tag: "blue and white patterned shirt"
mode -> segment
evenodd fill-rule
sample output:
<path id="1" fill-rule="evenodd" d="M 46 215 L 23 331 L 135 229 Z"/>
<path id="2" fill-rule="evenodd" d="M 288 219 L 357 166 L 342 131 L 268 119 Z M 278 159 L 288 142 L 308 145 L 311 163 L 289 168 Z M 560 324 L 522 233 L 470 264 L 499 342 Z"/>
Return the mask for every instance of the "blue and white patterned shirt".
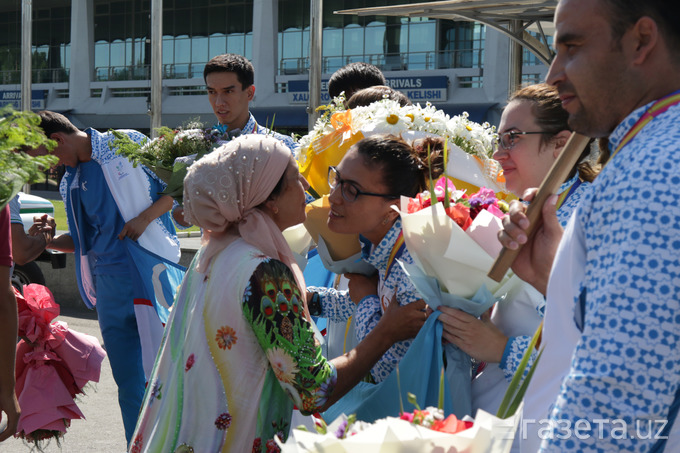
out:
<path id="1" fill-rule="evenodd" d="M 378 323 L 383 313 L 381 300 L 389 302 L 395 293 L 400 306 L 422 299 L 408 277 L 396 261 L 385 279 L 389 257 L 395 243 L 402 229 L 400 219 L 398 219 L 379 244 L 371 250 L 364 260 L 375 267 L 379 274 L 378 294 L 364 297 L 356 307 L 355 320 L 355 330 L 358 342 L 362 341 Z M 371 375 L 376 382 L 380 382 L 385 379 L 396 366 L 407 351 L 412 341 L 406 340 L 395 343 L 372 368 Z M 348 291 L 325 290 L 320 292 L 323 309 L 347 316 L 351 315 L 355 305 L 350 299 Z M 398 259 L 412 265 L 413 259 L 405 246 L 402 253 Z"/>
<path id="2" fill-rule="evenodd" d="M 675 105 L 652 121 L 610 161 L 595 181 L 570 220 L 558 250 L 549 283 L 543 342 L 545 349 L 527 393 L 524 416 L 541 418 L 540 406 L 556 427 L 547 433 L 555 436 L 542 442 L 543 451 L 609 451 L 648 452 L 661 445 L 659 435 L 669 435 L 666 451 L 680 451 L 680 430 L 673 411 L 680 401 L 680 230 L 680 105 Z M 610 135 L 610 146 L 613 151 L 647 109 L 648 105 L 631 113 Z M 573 431 L 576 423 L 583 427 L 577 437 Z M 567 426 L 571 426 L 571 436 L 565 435 Z M 670 434 L 658 431 L 672 428 Z"/>
<path id="3" fill-rule="evenodd" d="M 509 337 L 499 366 L 503 372 L 507 382 L 511 381 L 532 339 L 532 335 L 522 335 L 524 336 Z M 572 213 L 578 205 L 585 192 L 589 189 L 590 183 L 586 182 L 581 182 L 569 196 L 564 201 L 557 212 L 557 218 L 563 228 L 565 227 Z M 578 182 L 578 172 L 571 179 L 562 184 L 557 193 L 560 194 L 568 190 Z M 525 377 L 528 372 L 539 352 L 534 349 L 525 370 Z M 545 307 L 545 300 L 536 308 L 538 318 L 543 318 Z"/>
<path id="4" fill-rule="evenodd" d="M 245 134 L 251 134 L 270 135 L 279 140 L 291 150 L 295 155 L 295 151 L 298 145 L 291 136 L 284 135 L 271 130 L 257 123 L 252 113 L 249 113 L 249 119 L 238 135 Z M 222 132 L 226 132 L 226 125 L 218 124 L 213 127 Z"/>

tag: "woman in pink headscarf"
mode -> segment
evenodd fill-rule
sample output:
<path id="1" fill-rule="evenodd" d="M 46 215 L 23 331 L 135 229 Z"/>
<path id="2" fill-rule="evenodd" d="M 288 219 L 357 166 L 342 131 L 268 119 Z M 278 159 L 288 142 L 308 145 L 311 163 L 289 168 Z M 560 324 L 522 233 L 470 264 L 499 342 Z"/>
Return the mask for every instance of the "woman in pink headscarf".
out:
<path id="1" fill-rule="evenodd" d="M 422 325 L 424 304 L 400 307 L 395 303 L 374 331 L 350 353 L 331 361 L 324 359 L 307 311 L 305 282 L 281 231 L 305 220 L 305 190 L 308 186 L 286 146 L 274 138 L 260 135 L 245 135 L 237 138 L 197 162 L 189 169 L 184 185 L 185 218 L 204 229 L 203 246 L 197 254 L 180 288 L 145 396 L 130 452 L 252 452 L 277 451 L 272 437 L 278 434 L 283 440 L 288 434 L 293 405 L 306 414 L 324 410 L 356 384 L 395 341 L 413 337 Z"/>

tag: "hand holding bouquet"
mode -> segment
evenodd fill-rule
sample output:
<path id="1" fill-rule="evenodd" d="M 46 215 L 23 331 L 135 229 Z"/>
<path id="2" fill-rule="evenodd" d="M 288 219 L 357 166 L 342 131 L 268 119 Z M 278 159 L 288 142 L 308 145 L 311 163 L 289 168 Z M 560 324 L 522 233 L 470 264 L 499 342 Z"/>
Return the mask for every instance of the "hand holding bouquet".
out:
<path id="1" fill-rule="evenodd" d="M 401 208 L 402 226 L 406 244 L 415 264 L 400 263 L 419 292 L 431 308 L 436 309 L 441 304 L 462 310 L 474 316 L 479 316 L 491 307 L 496 300 L 493 295 L 501 285 L 488 278 L 486 273 L 501 248 L 496 235 L 501 226 L 500 219 L 506 206 L 504 202 L 498 200 L 492 190 L 484 188 L 471 195 L 458 189 L 444 176 L 435 184 L 431 183 L 431 190 L 422 193 L 412 199 L 402 197 Z M 447 359 L 446 376 L 451 394 L 456 395 L 454 403 L 454 413 L 460 416 L 471 414 L 471 386 L 472 370 L 470 357 L 452 344 L 447 343 L 444 348 Z"/>

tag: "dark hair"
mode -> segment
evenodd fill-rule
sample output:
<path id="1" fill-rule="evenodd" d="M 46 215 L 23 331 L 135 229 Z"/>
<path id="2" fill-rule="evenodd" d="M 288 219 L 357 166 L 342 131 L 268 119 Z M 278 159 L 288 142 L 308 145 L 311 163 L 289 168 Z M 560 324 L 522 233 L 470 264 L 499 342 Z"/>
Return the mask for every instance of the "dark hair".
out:
<path id="1" fill-rule="evenodd" d="M 444 174 L 445 166 L 443 158 L 444 140 L 440 138 L 428 138 L 415 141 L 412 146 L 401 138 L 389 135 L 376 135 L 360 140 L 355 146 L 358 154 L 362 156 L 368 165 L 381 171 L 383 183 L 387 188 L 387 192 L 392 195 L 414 197 L 420 192 L 427 188 L 431 168 L 433 180 Z"/>
<path id="2" fill-rule="evenodd" d="M 399 91 L 395 90 L 388 86 L 380 85 L 369 87 L 355 92 L 346 103 L 347 108 L 349 109 L 361 106 L 367 106 L 377 101 L 384 99 L 389 99 L 398 102 L 402 107 L 411 105 L 411 102 L 406 95 Z"/>
<path id="3" fill-rule="evenodd" d="M 39 126 L 49 139 L 53 133 L 59 132 L 69 134 L 77 133 L 80 130 L 74 126 L 64 115 L 51 111 L 44 110 L 37 113 L 40 117 L 40 122 Z"/>
<path id="4" fill-rule="evenodd" d="M 572 131 L 568 123 L 569 115 L 562 105 L 557 88 L 545 83 L 541 83 L 523 87 L 514 92 L 510 97 L 509 102 L 520 101 L 531 103 L 531 110 L 540 129 L 548 134 L 541 136 L 541 146 L 555 139 L 556 135 L 565 130 Z M 599 172 L 601 168 L 596 168 L 588 158 L 590 154 L 590 146 L 586 146 L 577 163 L 570 172 L 568 179 L 572 178 L 578 170 L 580 179 L 585 181 L 592 182 Z"/>
<path id="5" fill-rule="evenodd" d="M 610 22 L 613 39 L 618 43 L 627 30 L 641 18 L 647 16 L 654 20 L 657 24 L 661 33 L 667 42 L 667 46 L 670 52 L 676 56 L 676 62 L 680 59 L 680 28 L 678 24 L 678 17 L 680 13 L 680 2 L 669 0 L 601 0 L 606 11 L 606 16 L 610 18 Z"/>
<path id="6" fill-rule="evenodd" d="M 241 84 L 243 89 L 247 88 L 254 84 L 254 70 L 253 66 L 249 60 L 242 56 L 237 54 L 223 54 L 214 57 L 206 64 L 203 72 L 204 80 L 207 84 L 207 75 L 212 73 L 227 72 L 232 72 L 236 74 L 238 80 Z"/>
<path id="7" fill-rule="evenodd" d="M 339 69 L 332 74 L 328 82 L 328 92 L 331 97 L 337 97 L 344 91 L 347 98 L 356 91 L 365 88 L 377 85 L 386 85 L 387 81 L 379 68 L 371 64 L 363 62 L 353 62 Z"/>

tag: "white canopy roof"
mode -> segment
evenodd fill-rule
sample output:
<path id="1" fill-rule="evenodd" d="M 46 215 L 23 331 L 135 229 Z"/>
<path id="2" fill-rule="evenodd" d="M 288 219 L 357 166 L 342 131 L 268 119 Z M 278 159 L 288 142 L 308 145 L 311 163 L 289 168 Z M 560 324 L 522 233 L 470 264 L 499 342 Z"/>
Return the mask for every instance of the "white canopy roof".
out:
<path id="1" fill-rule="evenodd" d="M 553 52 L 547 43 L 546 36 L 553 33 L 552 21 L 557 4 L 557 0 L 515 0 L 509 1 L 487 0 L 448 0 L 439 1 L 354 9 L 335 11 L 336 14 L 375 15 L 411 17 L 425 17 L 439 19 L 476 21 L 498 30 L 531 51 L 548 65 L 553 56 Z M 531 35 L 526 31 L 533 31 L 539 33 L 539 39 Z"/>

